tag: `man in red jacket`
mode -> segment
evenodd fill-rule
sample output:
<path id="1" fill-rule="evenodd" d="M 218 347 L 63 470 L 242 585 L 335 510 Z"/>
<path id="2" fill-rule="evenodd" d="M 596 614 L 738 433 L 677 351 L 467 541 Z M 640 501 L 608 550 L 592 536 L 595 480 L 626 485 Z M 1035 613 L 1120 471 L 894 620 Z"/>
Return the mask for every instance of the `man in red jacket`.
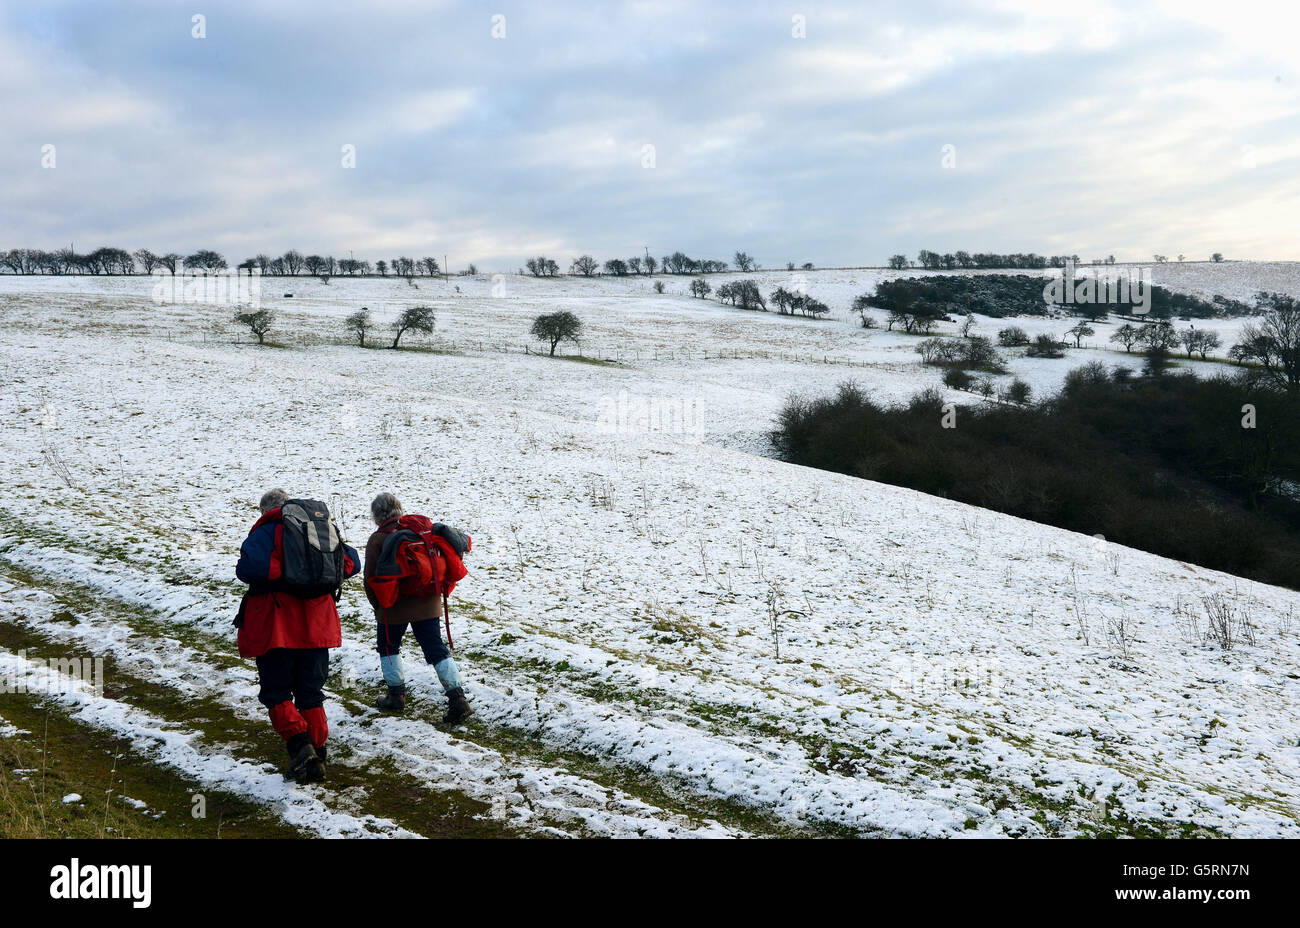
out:
<path id="1" fill-rule="evenodd" d="M 259 504 L 261 515 L 242 544 L 236 575 L 250 586 L 242 602 L 237 620 L 239 655 L 256 659 L 260 683 L 259 701 L 267 707 L 273 727 L 285 739 L 290 759 L 285 777 L 304 783 L 325 780 L 328 727 L 322 690 L 328 675 L 328 649 L 341 646 L 341 626 L 334 593 L 300 596 L 304 591 L 285 582 L 284 506 L 291 502 L 284 490 L 274 488 L 263 495 Z M 340 542 L 342 557 L 341 578 L 350 577 L 359 571 L 358 552 Z"/>

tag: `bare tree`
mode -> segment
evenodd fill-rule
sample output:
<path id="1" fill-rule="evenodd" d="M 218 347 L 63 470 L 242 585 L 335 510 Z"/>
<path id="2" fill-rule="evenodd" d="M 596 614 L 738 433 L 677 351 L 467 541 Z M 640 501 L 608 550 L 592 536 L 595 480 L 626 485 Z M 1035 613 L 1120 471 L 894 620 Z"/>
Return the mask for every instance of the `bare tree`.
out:
<path id="1" fill-rule="evenodd" d="M 593 276 L 598 271 L 599 267 L 598 263 L 592 256 L 584 254 L 572 262 L 570 273 L 577 273 L 587 277 Z"/>
<path id="2" fill-rule="evenodd" d="M 1260 319 L 1245 324 L 1241 331 L 1241 342 L 1233 348 L 1232 355 L 1236 360 L 1256 362 L 1263 371 L 1263 379 L 1292 393 L 1300 392 L 1300 302 L 1289 296 L 1275 293 L 1261 296 L 1260 304 L 1265 310 Z"/>
<path id="3" fill-rule="evenodd" d="M 1116 330 L 1109 338 L 1112 343 L 1122 344 L 1127 353 L 1131 353 L 1133 346 L 1140 341 L 1140 330 L 1131 324 L 1125 323 Z"/>
<path id="4" fill-rule="evenodd" d="M 1081 347 L 1081 343 L 1083 338 L 1091 336 L 1095 334 L 1095 329 L 1090 326 L 1086 320 L 1081 320 L 1065 333 L 1074 339 L 1076 349 Z"/>
<path id="5" fill-rule="evenodd" d="M 303 268 L 304 257 L 296 249 L 291 249 L 282 256 L 282 258 L 287 276 L 297 276 Z"/>
<path id="6" fill-rule="evenodd" d="M 183 265 L 186 269 L 202 271 L 205 276 L 210 272 L 214 272 L 227 268 L 227 261 L 219 254 L 210 250 L 199 250 L 184 259 Z"/>
<path id="7" fill-rule="evenodd" d="M 1171 322 L 1162 319 L 1147 323 L 1141 326 L 1138 332 L 1138 341 L 1150 351 L 1159 352 L 1167 352 L 1179 343 L 1178 335 Z"/>
<path id="8" fill-rule="evenodd" d="M 1189 359 L 1198 354 L 1202 360 L 1206 359 L 1210 351 L 1221 345 L 1221 337 L 1216 333 L 1192 326 L 1178 334 L 1180 341 L 1184 348 Z"/>
<path id="9" fill-rule="evenodd" d="M 149 250 L 141 248 L 137 250 L 134 254 L 135 261 L 140 265 L 145 274 L 152 274 L 155 268 L 159 266 L 160 262 L 160 258 Z"/>
<path id="10" fill-rule="evenodd" d="M 364 348 L 367 334 L 372 328 L 372 321 L 370 311 L 365 306 L 349 315 L 345 323 L 347 328 L 357 339 L 359 346 Z"/>
<path id="11" fill-rule="evenodd" d="M 736 251 L 733 257 L 733 262 L 738 270 L 744 272 L 749 272 L 755 268 L 755 262 L 753 258 L 743 251 Z"/>

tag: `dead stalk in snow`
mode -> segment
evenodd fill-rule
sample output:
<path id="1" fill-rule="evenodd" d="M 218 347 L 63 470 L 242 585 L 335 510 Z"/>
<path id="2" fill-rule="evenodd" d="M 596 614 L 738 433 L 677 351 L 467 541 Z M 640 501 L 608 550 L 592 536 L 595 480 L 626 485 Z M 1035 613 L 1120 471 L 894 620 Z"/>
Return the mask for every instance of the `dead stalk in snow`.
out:
<path id="1" fill-rule="evenodd" d="M 775 657 L 777 661 L 781 661 L 780 645 L 781 645 L 780 629 L 780 620 L 787 616 L 806 617 L 806 612 L 784 608 L 782 594 L 775 583 L 764 580 L 768 588 L 766 599 L 767 618 L 769 629 L 775 648 Z"/>
<path id="2" fill-rule="evenodd" d="M 1091 635 L 1087 607 L 1079 590 L 1077 580 L 1077 569 L 1074 565 L 1070 568 L 1073 608 L 1079 637 L 1086 646 L 1091 644 Z"/>
<path id="3" fill-rule="evenodd" d="M 518 525 L 512 521 L 509 526 L 515 544 L 517 563 L 518 569 L 523 573 L 525 569 L 525 562 L 522 547 L 518 533 Z"/>
<path id="4" fill-rule="evenodd" d="M 1187 643 L 1198 646 L 1204 642 L 1199 623 L 1199 615 L 1190 601 L 1185 601 L 1180 593 L 1176 598 L 1174 607 L 1175 623 L 1181 635 Z"/>
<path id="5" fill-rule="evenodd" d="M 1121 612 L 1117 618 L 1113 617 L 1107 617 L 1107 634 L 1113 649 L 1118 651 L 1125 659 L 1129 658 L 1133 632 L 1132 627 L 1126 612 Z"/>
<path id="6" fill-rule="evenodd" d="M 70 489 L 74 489 L 75 485 L 69 465 L 55 446 L 47 442 L 42 448 L 41 454 L 46 463 L 57 477 Z"/>
<path id="7" fill-rule="evenodd" d="M 1208 625 L 1206 640 L 1216 645 L 1223 651 L 1230 651 L 1238 644 L 1243 642 L 1252 646 L 1256 643 L 1255 628 L 1244 610 L 1221 594 L 1216 593 L 1202 598 L 1202 604 L 1206 614 Z"/>
<path id="8" fill-rule="evenodd" d="M 1281 636 L 1285 636 L 1290 634 L 1292 630 L 1294 622 L 1294 607 L 1288 607 L 1287 613 L 1279 616 L 1277 622 L 1277 633 Z"/>

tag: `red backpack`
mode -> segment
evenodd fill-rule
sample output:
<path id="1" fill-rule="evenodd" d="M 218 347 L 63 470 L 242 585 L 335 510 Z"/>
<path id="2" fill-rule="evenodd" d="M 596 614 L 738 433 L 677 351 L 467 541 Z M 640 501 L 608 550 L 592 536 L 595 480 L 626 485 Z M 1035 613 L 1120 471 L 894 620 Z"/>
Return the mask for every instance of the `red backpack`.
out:
<path id="1" fill-rule="evenodd" d="M 435 530 L 435 525 L 425 516 L 405 515 L 381 528 L 389 537 L 385 539 L 376 570 L 367 582 L 381 608 L 389 608 L 400 599 L 445 596 L 452 592 L 457 582 L 466 576 L 467 571 L 459 555 L 452 545 Z"/>

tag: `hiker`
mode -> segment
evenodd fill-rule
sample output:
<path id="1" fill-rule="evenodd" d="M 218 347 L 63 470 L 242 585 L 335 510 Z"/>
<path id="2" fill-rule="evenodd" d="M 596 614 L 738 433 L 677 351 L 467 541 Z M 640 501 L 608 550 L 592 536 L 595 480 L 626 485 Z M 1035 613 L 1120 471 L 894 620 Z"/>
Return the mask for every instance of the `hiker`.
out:
<path id="1" fill-rule="evenodd" d="M 421 515 L 406 515 L 400 502 L 391 492 L 377 495 L 370 506 L 377 529 L 367 541 L 364 566 L 365 592 L 375 611 L 377 648 L 387 692 L 374 703 L 380 710 L 403 713 L 406 703 L 405 675 L 399 649 L 409 624 L 428 664 L 432 665 L 448 699 L 448 709 L 442 722 L 453 726 L 473 713 L 463 689 L 455 660 L 451 656 L 448 645 L 451 641 L 446 597 L 466 572 L 461 559 L 470 549 L 470 537 Z M 448 644 L 443 643 L 439 626 L 439 613 L 448 621 Z"/>
<path id="2" fill-rule="evenodd" d="M 242 544 L 235 575 L 250 586 L 241 603 L 236 621 L 240 656 L 255 658 L 259 679 L 259 701 L 267 708 L 272 726 L 285 740 L 290 760 L 285 776 L 298 782 L 321 782 L 326 776 L 328 726 L 322 689 L 329 673 L 329 648 L 341 647 L 341 625 L 336 605 L 343 581 L 359 572 L 360 560 L 357 551 L 343 543 L 324 503 L 289 498 L 284 489 L 266 491 L 259 503 L 261 514 Z"/>

